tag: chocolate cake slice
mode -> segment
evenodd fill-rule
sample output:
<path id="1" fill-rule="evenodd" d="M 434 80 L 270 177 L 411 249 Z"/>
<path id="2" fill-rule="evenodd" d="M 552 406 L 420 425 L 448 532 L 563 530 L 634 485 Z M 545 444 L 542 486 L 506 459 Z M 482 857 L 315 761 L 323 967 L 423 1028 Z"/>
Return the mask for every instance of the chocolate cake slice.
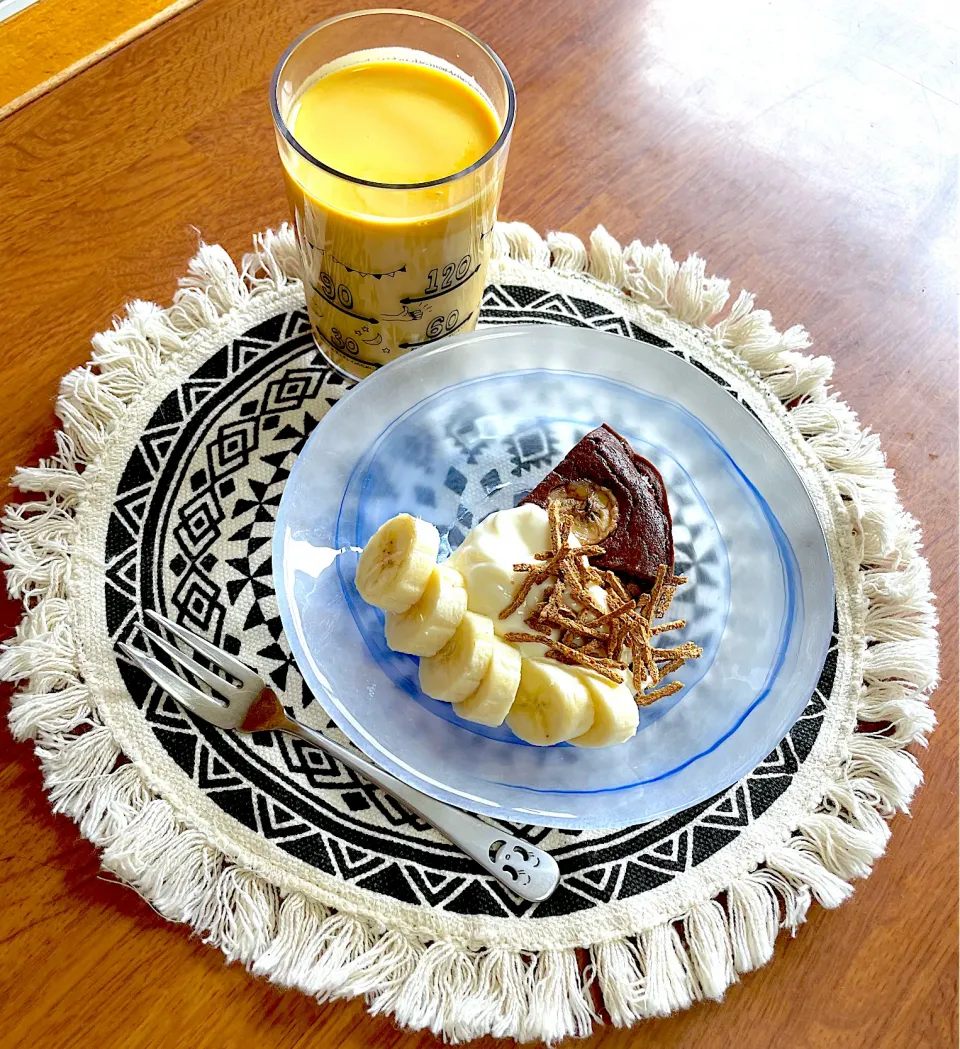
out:
<path id="1" fill-rule="evenodd" d="M 600 543 L 606 553 L 590 560 L 597 568 L 613 570 L 628 583 L 635 583 L 645 590 L 650 589 L 660 565 L 666 565 L 672 573 L 674 562 L 672 522 L 663 479 L 652 463 L 634 452 L 627 441 L 608 425 L 604 424 L 585 436 L 521 503 L 533 503 L 545 509 L 553 499 L 562 499 L 580 520 L 587 522 L 587 541 Z"/>

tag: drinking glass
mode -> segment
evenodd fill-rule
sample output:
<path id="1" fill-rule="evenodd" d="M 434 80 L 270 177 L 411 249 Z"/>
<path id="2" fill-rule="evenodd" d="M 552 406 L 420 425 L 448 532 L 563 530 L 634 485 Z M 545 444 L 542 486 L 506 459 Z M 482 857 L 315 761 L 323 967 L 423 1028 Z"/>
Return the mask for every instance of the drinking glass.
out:
<path id="1" fill-rule="evenodd" d="M 489 47 L 462 28 L 432 15 L 402 10 L 373 10 L 340 15 L 307 31 L 290 46 L 279 61 L 272 78 L 271 103 L 279 149 L 302 258 L 302 275 L 310 322 L 318 347 L 333 367 L 352 378 L 362 378 L 402 354 L 456 332 L 470 331 L 476 324 L 515 111 L 515 91 L 503 63 Z M 395 184 L 372 182 L 337 170 L 307 150 L 294 134 L 293 119 L 300 95 L 319 77 L 350 65 L 382 60 L 420 63 L 455 77 L 481 96 L 497 116 L 500 134 L 487 152 L 467 168 L 429 182 Z"/>

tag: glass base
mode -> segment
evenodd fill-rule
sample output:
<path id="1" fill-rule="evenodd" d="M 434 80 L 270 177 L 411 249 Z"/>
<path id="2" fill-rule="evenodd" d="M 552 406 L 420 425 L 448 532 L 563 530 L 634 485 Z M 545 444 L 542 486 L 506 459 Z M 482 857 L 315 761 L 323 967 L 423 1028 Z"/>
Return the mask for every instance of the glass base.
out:
<path id="1" fill-rule="evenodd" d="M 358 381 L 370 375 L 383 365 L 373 365 L 355 358 L 338 350 L 317 335 L 315 328 L 312 332 L 314 342 L 324 359 L 336 372 L 353 381 Z"/>

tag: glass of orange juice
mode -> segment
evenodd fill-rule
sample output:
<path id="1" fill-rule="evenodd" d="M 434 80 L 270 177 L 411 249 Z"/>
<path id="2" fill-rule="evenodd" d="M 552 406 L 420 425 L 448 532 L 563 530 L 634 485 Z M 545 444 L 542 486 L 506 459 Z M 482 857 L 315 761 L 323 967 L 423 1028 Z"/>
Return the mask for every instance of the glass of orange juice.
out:
<path id="1" fill-rule="evenodd" d="M 314 337 L 327 360 L 346 375 L 360 379 L 403 353 L 476 325 L 515 109 L 515 91 L 504 65 L 489 47 L 456 25 L 431 15 L 401 10 L 375 10 L 346 14 L 317 25 L 294 42 L 281 58 L 272 77 L 271 102 L 279 149 L 301 251 L 304 289 Z"/>

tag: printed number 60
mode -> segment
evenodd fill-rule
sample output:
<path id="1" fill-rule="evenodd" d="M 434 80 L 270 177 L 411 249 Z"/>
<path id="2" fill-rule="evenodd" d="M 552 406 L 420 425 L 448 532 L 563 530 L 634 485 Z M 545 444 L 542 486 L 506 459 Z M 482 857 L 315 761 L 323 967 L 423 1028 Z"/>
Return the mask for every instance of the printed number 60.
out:
<path id="1" fill-rule="evenodd" d="M 459 314 L 457 310 L 453 310 L 450 314 L 445 317 L 442 315 L 432 318 L 426 328 L 426 334 L 429 338 L 434 339 L 439 337 L 446 332 L 448 333 L 456 327 L 459 321 Z"/>

